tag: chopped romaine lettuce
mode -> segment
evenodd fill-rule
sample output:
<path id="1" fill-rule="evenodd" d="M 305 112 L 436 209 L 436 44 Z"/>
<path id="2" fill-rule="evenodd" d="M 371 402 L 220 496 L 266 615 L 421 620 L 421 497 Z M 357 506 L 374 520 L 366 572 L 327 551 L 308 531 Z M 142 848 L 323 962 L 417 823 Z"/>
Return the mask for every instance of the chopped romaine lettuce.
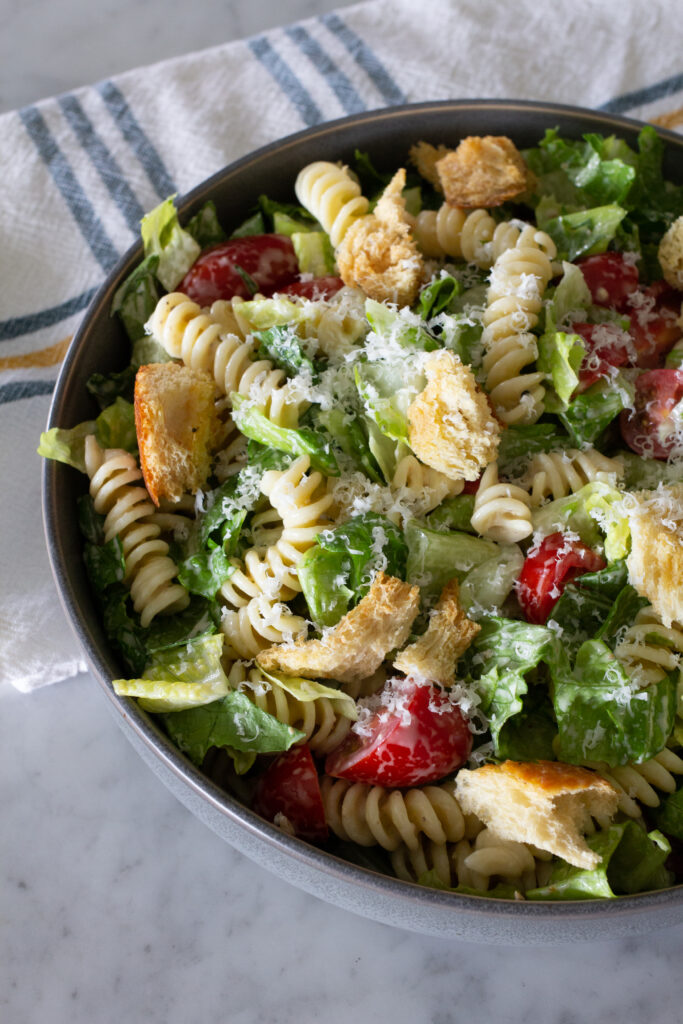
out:
<path id="1" fill-rule="evenodd" d="M 260 408 L 241 395 L 234 392 L 231 396 L 234 422 L 243 434 L 259 443 L 293 455 L 310 455 L 311 465 L 328 476 L 339 476 L 339 469 L 329 442 L 323 435 L 303 426 L 297 429 L 280 427 L 270 421 Z"/>
<path id="2" fill-rule="evenodd" d="M 578 650 L 573 672 L 565 668 L 554 676 L 554 703 L 560 738 L 559 756 L 570 763 L 603 762 L 612 765 L 639 763 L 652 757 L 662 749 L 673 728 L 676 700 L 675 681 L 668 677 L 639 690 L 622 665 L 602 640 L 587 640 Z"/>
<path id="3" fill-rule="evenodd" d="M 114 402 L 102 411 L 94 421 L 86 421 L 73 428 L 54 428 L 42 433 L 37 453 L 43 457 L 64 463 L 86 474 L 85 459 L 85 438 L 93 434 L 102 448 L 121 448 L 133 453 L 137 453 L 137 439 L 133 405 L 118 396 Z"/>
<path id="4" fill-rule="evenodd" d="M 223 633 L 219 633 L 193 640 L 183 646 L 157 652 L 148 663 L 140 679 L 115 679 L 112 684 L 116 695 L 135 697 L 142 708 L 155 713 L 186 710 L 212 702 L 225 695 L 231 690 L 221 662 L 224 639 Z"/>
<path id="5" fill-rule="evenodd" d="M 146 256 L 157 255 L 159 259 L 156 270 L 156 276 L 167 291 L 173 291 L 197 259 L 201 251 L 201 247 L 191 234 L 180 226 L 174 202 L 174 197 L 169 197 L 142 218 L 141 225 L 141 233 Z"/>

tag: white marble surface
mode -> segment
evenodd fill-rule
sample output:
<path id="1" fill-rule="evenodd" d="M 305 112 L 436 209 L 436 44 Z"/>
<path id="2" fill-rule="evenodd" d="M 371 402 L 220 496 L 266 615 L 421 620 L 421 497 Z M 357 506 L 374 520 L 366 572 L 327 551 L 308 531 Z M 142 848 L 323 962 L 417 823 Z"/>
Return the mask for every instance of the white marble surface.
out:
<path id="1" fill-rule="evenodd" d="M 401 1024 L 477 1021 L 606 1024 L 623 1020 L 669 1022 L 680 1019 L 683 926 L 651 937 L 545 949 L 482 947 L 404 933 L 330 907 L 278 880 L 237 854 L 180 806 L 139 759 L 116 726 L 93 680 L 82 677 L 26 696 L 0 686 L 0 1019 L 5 1024 L 176 1024 L 216 1020 L 239 1024 L 291 1024 L 390 1021 Z M 127 0 L 0 0 L 0 109 L 9 109 L 129 68 L 341 6 L 322 0 L 193 1 Z"/>

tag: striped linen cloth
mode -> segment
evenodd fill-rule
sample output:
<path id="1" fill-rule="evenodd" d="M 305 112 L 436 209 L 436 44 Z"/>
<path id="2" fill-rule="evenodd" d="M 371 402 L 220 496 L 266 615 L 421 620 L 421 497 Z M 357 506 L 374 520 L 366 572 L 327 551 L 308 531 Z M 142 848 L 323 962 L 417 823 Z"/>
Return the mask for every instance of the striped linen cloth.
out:
<path id="1" fill-rule="evenodd" d="M 0 117 L 1 186 L 0 191 L 0 424 L 3 497 L 0 536 L 0 678 L 25 691 L 76 674 L 84 665 L 76 642 L 66 626 L 47 563 L 40 514 L 40 459 L 34 452 L 46 420 L 51 393 L 66 347 L 98 285 L 137 236 L 141 215 L 171 193 L 187 191 L 209 175 L 253 149 L 302 128 L 359 111 L 424 100 L 474 97 L 540 99 L 614 111 L 677 128 L 683 121 L 683 61 L 678 38 L 679 6 L 675 0 L 606 0 L 598 5 L 591 0 L 518 0 L 510 5 L 491 0 L 375 0 L 287 27 L 131 72 Z"/>

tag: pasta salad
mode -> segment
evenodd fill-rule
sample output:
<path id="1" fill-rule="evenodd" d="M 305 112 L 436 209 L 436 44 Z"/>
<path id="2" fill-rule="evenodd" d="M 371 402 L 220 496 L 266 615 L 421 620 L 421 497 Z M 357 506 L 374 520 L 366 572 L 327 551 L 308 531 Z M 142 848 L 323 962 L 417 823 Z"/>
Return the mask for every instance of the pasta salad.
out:
<path id="1" fill-rule="evenodd" d="M 262 196 L 241 225 L 222 224 L 210 201 L 182 226 L 171 197 L 142 219 L 143 260 L 117 290 L 112 306 L 131 344 L 130 363 L 115 374 L 95 374 L 86 385 L 101 411 L 87 424 L 45 432 L 38 452 L 86 473 L 90 487 L 78 503 L 85 563 L 107 635 L 125 667 L 113 690 L 137 700 L 192 762 L 280 829 L 376 870 L 442 890 L 526 900 L 609 898 L 666 887 L 683 881 L 683 693 L 679 670 L 683 642 L 683 187 L 663 178 L 661 138 L 646 125 L 635 149 L 617 137 L 564 138 L 554 129 L 523 152 L 507 137 L 468 137 L 453 148 L 418 140 L 400 168 L 378 169 L 364 152 L 345 165 L 316 160 L 301 169 L 287 204 Z"/>

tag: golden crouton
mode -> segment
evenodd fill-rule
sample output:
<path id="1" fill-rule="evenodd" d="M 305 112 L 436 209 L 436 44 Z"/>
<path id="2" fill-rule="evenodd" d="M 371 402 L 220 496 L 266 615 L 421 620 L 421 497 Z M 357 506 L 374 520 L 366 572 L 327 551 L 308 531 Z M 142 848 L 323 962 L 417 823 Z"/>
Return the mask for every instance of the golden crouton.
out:
<path id="1" fill-rule="evenodd" d="M 299 640 L 292 644 L 275 645 L 258 654 L 258 661 L 264 668 L 307 678 L 329 678 L 342 682 L 354 682 L 365 679 L 377 670 L 388 653 L 405 643 L 419 608 L 419 588 L 380 572 L 376 576 L 367 595 L 330 630 L 321 639 Z"/>
<path id="2" fill-rule="evenodd" d="M 204 483 L 210 471 L 210 446 L 217 424 L 214 402 L 215 382 L 206 372 L 193 370 L 182 365 L 170 362 L 141 366 L 136 375 L 134 399 L 135 417 L 141 467 L 146 487 L 156 506 L 163 499 L 177 502 L 184 493 L 197 491 Z"/>
<path id="3" fill-rule="evenodd" d="M 427 630 L 413 643 L 400 652 L 394 660 L 394 667 L 408 676 L 434 681 L 446 686 L 452 685 L 454 681 L 456 664 L 481 628 L 478 624 L 468 619 L 459 602 L 458 580 L 452 580 L 444 588 L 437 604 L 431 613 Z"/>
<path id="4" fill-rule="evenodd" d="M 502 839 L 528 843 L 558 856 L 577 867 L 593 869 L 602 858 L 586 844 L 582 834 L 591 828 L 591 818 L 611 818 L 617 809 L 618 795 L 615 789 L 599 775 L 584 768 L 558 762 L 540 761 L 536 763 L 505 762 L 499 765 L 489 764 L 473 770 L 460 770 L 455 781 L 455 794 L 464 814 L 474 814 Z"/>
<path id="5" fill-rule="evenodd" d="M 436 166 L 437 162 L 452 151 L 444 145 L 434 146 L 422 140 L 410 147 L 409 157 L 421 176 L 433 186 L 436 191 L 442 193 L 443 189 Z"/>
<path id="6" fill-rule="evenodd" d="M 495 460 L 499 441 L 500 427 L 492 413 L 487 398 L 478 386 L 472 373 L 453 352 L 442 350 L 431 355 L 424 365 L 428 384 L 408 407 L 409 443 L 416 456 L 424 463 L 452 479 L 476 480 L 485 466 Z"/>
<path id="7" fill-rule="evenodd" d="M 629 516 L 631 536 L 631 551 L 627 558 L 628 580 L 640 595 L 647 598 L 664 625 L 669 628 L 674 621 L 683 622 L 683 485 L 660 486 L 656 492 L 641 492 L 639 505 Z"/>
<path id="8" fill-rule="evenodd" d="M 457 149 L 443 157 L 437 162 L 436 167 L 447 202 L 452 205 L 465 208 L 491 207 L 499 205 L 525 191 L 527 187 L 527 169 L 523 159 L 513 142 L 508 137 L 472 136 L 462 140 Z"/>
<path id="9" fill-rule="evenodd" d="M 669 228 L 660 241 L 658 252 L 658 256 L 664 278 L 675 289 L 683 292 L 683 216 L 679 216 Z"/>
<path id="10" fill-rule="evenodd" d="M 372 213 L 357 219 L 349 228 L 336 251 L 336 257 L 340 276 L 346 285 L 359 288 L 373 300 L 395 303 L 402 307 L 411 305 L 415 299 L 422 281 L 424 266 L 422 257 L 411 234 L 402 193 L 405 183 L 405 170 L 400 168 L 386 188 Z"/>

